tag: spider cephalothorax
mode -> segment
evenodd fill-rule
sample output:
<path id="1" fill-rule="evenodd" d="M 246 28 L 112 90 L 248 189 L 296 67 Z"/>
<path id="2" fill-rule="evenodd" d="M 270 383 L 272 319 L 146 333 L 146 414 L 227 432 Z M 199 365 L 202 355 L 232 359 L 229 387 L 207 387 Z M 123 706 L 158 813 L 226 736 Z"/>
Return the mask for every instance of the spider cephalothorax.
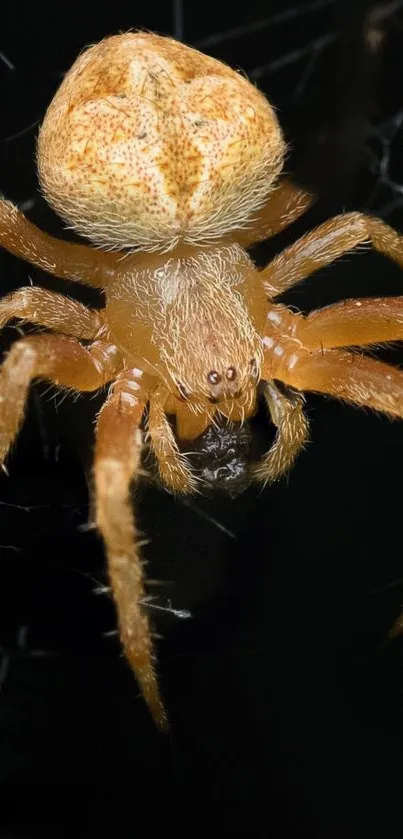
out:
<path id="1" fill-rule="evenodd" d="M 142 32 L 110 37 L 83 53 L 67 75 L 50 106 L 38 138 L 38 169 L 45 196 L 67 223 L 103 249 L 61 242 L 36 229 L 10 202 L 0 199 L 0 245 L 49 273 L 97 287 L 105 292 L 105 308 L 97 312 L 61 295 L 29 285 L 0 301 L 0 326 L 14 317 L 41 326 L 40 334 L 27 336 L 13 345 L 0 370 L 0 457 L 3 461 L 21 424 L 30 382 L 38 377 L 77 391 L 93 391 L 111 384 L 98 418 L 94 466 L 95 516 L 105 542 L 110 577 L 124 649 L 154 718 L 162 728 L 168 721 L 159 692 L 130 496 L 131 481 L 139 474 L 144 427 L 163 482 L 174 492 L 192 492 L 197 481 L 183 452 L 184 441 L 195 440 L 213 426 L 217 436 L 223 421 L 241 422 L 255 413 L 259 387 L 276 428 L 274 443 L 254 471 L 254 477 L 264 482 L 276 480 L 289 470 L 308 437 L 303 391 L 318 391 L 403 418 L 403 372 L 346 348 L 403 339 L 403 297 L 343 301 L 304 317 L 272 301 L 289 287 L 364 241 L 403 265 L 403 239 L 382 221 L 355 212 L 331 219 L 280 253 L 270 264 L 258 272 L 245 249 L 281 230 L 306 210 L 312 198 L 280 177 L 285 148 L 276 115 L 266 99 L 239 74 L 217 61 L 172 40 Z"/>
<path id="2" fill-rule="evenodd" d="M 263 356 L 259 327 L 263 327 L 263 320 L 250 311 L 245 295 L 250 287 L 244 282 L 253 265 L 241 247 L 235 244 L 202 249 L 183 249 L 168 258 L 154 255 L 147 258 L 144 266 L 134 273 L 126 272 L 124 282 L 119 274 L 108 286 L 106 312 L 115 339 L 128 355 L 141 359 L 143 353 L 142 330 L 147 327 L 153 348 L 142 361 L 143 367 L 152 375 L 157 370 L 166 387 L 167 394 L 174 403 L 174 414 L 180 410 L 181 437 L 194 437 L 198 422 L 201 432 L 215 413 L 217 405 L 223 414 L 237 420 L 252 408 Z M 236 323 L 237 341 L 233 340 L 233 324 Z M 186 430 L 186 421 L 191 424 L 191 429 Z"/>

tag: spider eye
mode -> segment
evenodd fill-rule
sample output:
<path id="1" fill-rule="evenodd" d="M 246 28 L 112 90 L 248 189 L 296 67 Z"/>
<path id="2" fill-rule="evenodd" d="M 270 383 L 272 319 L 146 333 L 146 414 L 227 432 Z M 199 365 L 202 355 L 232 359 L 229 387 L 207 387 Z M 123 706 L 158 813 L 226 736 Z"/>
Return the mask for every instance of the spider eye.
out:
<path id="1" fill-rule="evenodd" d="M 254 358 L 252 358 L 249 363 L 251 373 L 252 377 L 256 379 L 258 377 L 259 373 L 259 368 L 257 360 Z"/>
<path id="2" fill-rule="evenodd" d="M 177 381 L 177 386 L 180 396 L 180 398 L 185 399 L 189 396 L 189 392 L 187 388 L 181 383 Z"/>
<path id="3" fill-rule="evenodd" d="M 213 370 L 208 373 L 207 378 L 210 384 L 214 385 L 219 384 L 222 380 L 222 376 L 215 370 Z"/>
<path id="4" fill-rule="evenodd" d="M 234 381 L 237 375 L 237 373 L 236 369 L 232 366 L 231 366 L 227 369 L 226 376 L 229 381 Z"/>

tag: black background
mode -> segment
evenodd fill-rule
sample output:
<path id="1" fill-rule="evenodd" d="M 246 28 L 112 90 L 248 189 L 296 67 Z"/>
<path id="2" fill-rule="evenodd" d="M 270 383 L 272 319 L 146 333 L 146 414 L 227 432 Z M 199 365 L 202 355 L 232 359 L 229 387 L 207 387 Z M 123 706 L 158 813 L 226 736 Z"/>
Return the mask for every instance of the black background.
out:
<path id="1" fill-rule="evenodd" d="M 141 831 L 191 836 L 203 833 L 279 837 L 328 837 L 395 836 L 402 807 L 403 640 L 386 640 L 403 600 L 401 525 L 402 424 L 317 397 L 308 397 L 313 440 L 287 481 L 262 491 L 254 486 L 233 500 L 219 493 L 210 498 L 174 499 L 162 489 L 141 485 L 133 498 L 142 531 L 151 539 L 143 551 L 149 576 L 167 582 L 157 593 L 156 628 L 164 635 L 159 647 L 161 679 L 174 730 L 168 741 L 156 733 L 114 636 L 115 616 L 110 598 L 93 592 L 106 581 L 101 541 L 87 525 L 93 419 L 103 397 L 61 398 L 44 386 L 33 387 L 26 423 L 0 482 L 0 836 L 132 836 Z M 403 113 L 403 3 L 250 1 L 238 10 L 228 3 L 108 3 L 13 3 L 3 0 L 0 36 L 0 189 L 43 228 L 62 236 L 64 230 L 38 194 L 34 162 L 36 129 L 61 78 L 83 46 L 111 33 L 139 27 L 177 35 L 252 75 L 276 106 L 290 146 L 287 170 L 322 195 L 316 208 L 284 235 L 255 251 L 260 264 L 311 226 L 343 209 L 358 208 L 380 214 L 398 229 L 403 229 L 400 117 Z M 321 272 L 288 295 L 285 301 L 305 311 L 350 296 L 400 294 L 402 271 L 374 253 L 361 250 Z M 57 282 L 2 252 L 0 256 L 1 294 L 32 281 L 99 306 L 92 291 Z M 403 360 L 397 347 L 378 353 L 397 365 Z M 4 349 L 18 336 L 13 326 L 3 333 Z M 189 612 L 192 617 L 177 617 L 170 608 Z"/>

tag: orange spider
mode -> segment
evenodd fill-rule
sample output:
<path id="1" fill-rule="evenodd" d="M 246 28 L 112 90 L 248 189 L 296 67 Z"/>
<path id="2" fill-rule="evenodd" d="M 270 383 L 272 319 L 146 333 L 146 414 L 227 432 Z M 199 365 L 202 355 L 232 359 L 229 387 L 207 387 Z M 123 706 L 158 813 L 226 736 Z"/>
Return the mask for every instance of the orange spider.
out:
<path id="1" fill-rule="evenodd" d="M 38 161 L 40 181 L 47 200 L 71 227 L 88 237 L 98 248 L 55 240 L 32 225 L 10 202 L 0 199 L 0 245 L 51 274 L 97 287 L 105 291 L 106 307 L 100 312 L 41 288 L 23 288 L 0 301 L 0 324 L 16 318 L 48 329 L 15 342 L 0 371 L 0 457 L 3 462 L 21 424 L 30 383 L 36 378 L 48 379 L 59 387 L 91 392 L 112 383 L 97 423 L 94 475 L 96 521 L 105 543 L 110 577 L 124 650 L 153 716 L 161 728 L 168 724 L 158 685 L 148 616 L 144 604 L 144 583 L 131 504 L 130 484 L 138 473 L 142 446 L 141 424 L 148 405 L 147 429 L 163 482 L 174 492 L 192 493 L 197 482 L 176 440 L 196 439 L 220 415 L 236 423 L 254 414 L 259 383 L 277 431 L 274 444 L 256 469 L 256 479 L 273 482 L 289 470 L 308 437 L 302 392 L 317 391 L 403 418 L 403 373 L 385 364 L 342 348 L 403 339 L 403 297 L 348 300 L 303 316 L 271 301 L 279 294 L 360 243 L 371 242 L 375 248 L 403 265 L 403 239 L 382 221 L 352 212 L 326 222 L 283 251 L 264 270 L 256 270 L 245 249 L 283 229 L 309 207 L 311 197 L 280 177 L 286 149 L 274 110 L 257 88 L 227 66 L 173 40 L 142 32 L 109 37 L 82 54 L 65 78 L 49 108 L 39 134 Z"/>

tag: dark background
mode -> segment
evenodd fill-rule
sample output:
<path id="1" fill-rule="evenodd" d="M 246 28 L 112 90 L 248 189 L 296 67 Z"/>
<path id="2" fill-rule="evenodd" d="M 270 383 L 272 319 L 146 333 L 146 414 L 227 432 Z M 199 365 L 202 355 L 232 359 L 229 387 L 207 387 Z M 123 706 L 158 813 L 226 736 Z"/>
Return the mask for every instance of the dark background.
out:
<path id="1" fill-rule="evenodd" d="M 396 836 L 402 811 L 403 681 L 403 641 L 386 638 L 403 602 L 401 495 L 403 425 L 317 397 L 308 397 L 313 440 L 288 479 L 266 491 L 254 486 L 234 499 L 219 492 L 184 502 L 155 487 L 142 485 L 134 496 L 141 529 L 151 540 L 143 551 L 149 576 L 166 582 L 156 590 L 155 626 L 163 636 L 158 649 L 162 684 L 174 729 L 168 741 L 156 733 L 114 636 L 115 614 L 108 596 L 93 593 L 106 582 L 102 542 L 88 525 L 88 491 L 93 419 L 103 397 L 62 398 L 44 386 L 33 387 L 27 420 L 0 484 L 0 839 L 40 836 L 128 836 L 161 832 L 194 837 L 203 833 L 271 837 L 326 837 Z M 35 171 L 35 137 L 49 100 L 80 49 L 108 34 L 139 27 L 177 36 L 247 72 L 272 99 L 291 147 L 286 169 L 300 182 L 318 190 L 321 198 L 316 208 L 284 235 L 255 251 L 260 264 L 305 230 L 333 214 L 352 207 L 370 211 L 403 229 L 403 2 L 249 1 L 239 10 L 226 2 L 126 3 L 14 3 L 3 0 L 0 36 L 0 190 L 46 230 L 66 235 L 38 193 Z M 305 311 L 349 296 L 399 294 L 403 286 L 402 271 L 374 253 L 362 249 L 321 272 L 288 295 L 285 301 Z M 53 280 L 4 253 L 0 254 L 1 294 L 32 281 L 99 305 L 91 291 Z M 397 365 L 403 361 L 401 349 L 397 347 L 378 353 Z M 13 326 L 3 331 L 4 350 L 18 336 Z"/>

